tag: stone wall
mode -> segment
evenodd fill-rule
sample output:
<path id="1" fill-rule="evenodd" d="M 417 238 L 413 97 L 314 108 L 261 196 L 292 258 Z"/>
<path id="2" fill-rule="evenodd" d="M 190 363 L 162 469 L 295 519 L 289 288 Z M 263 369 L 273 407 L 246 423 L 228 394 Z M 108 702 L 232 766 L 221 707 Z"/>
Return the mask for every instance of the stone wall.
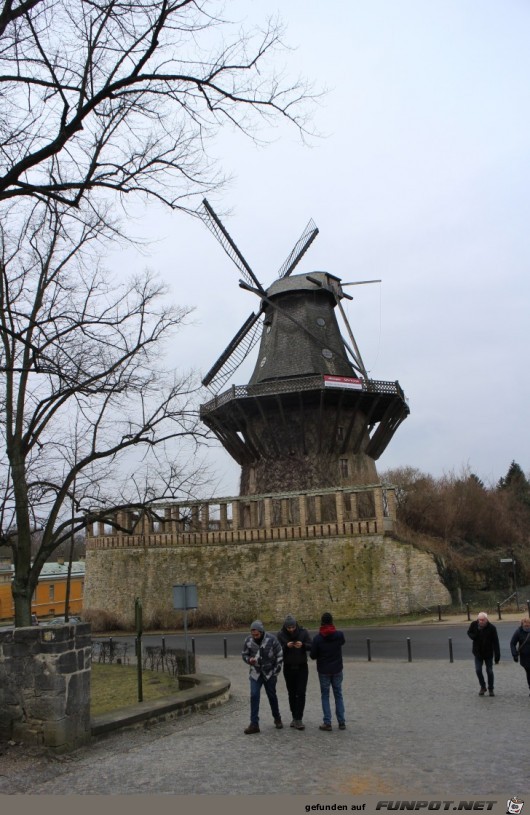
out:
<path id="1" fill-rule="evenodd" d="M 61 753 L 76 748 L 90 739 L 90 691 L 91 641 L 89 624 L 69 625 L 21 628 L 0 632 L 0 738 L 39 744 L 49 747 L 54 752 Z"/>
<path id="2" fill-rule="evenodd" d="M 132 622 L 135 596 L 141 597 L 146 621 L 155 611 L 172 608 L 172 585 L 188 582 L 197 584 L 200 608 L 230 611 L 249 620 L 258 616 L 269 622 L 280 622 L 287 611 L 293 611 L 303 620 L 317 619 L 325 609 L 340 617 L 357 617 L 406 613 L 429 606 L 451 604 L 451 597 L 441 581 L 431 555 L 383 535 L 329 537 L 309 540 L 281 540 L 267 542 L 120 548 L 87 548 L 84 609 L 107 609 Z"/>

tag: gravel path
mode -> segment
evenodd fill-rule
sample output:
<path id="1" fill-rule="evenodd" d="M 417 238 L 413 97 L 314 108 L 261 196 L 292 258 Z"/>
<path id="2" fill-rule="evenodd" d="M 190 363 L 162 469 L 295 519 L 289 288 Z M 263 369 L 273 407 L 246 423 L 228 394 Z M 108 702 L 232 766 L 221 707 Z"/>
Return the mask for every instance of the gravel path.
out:
<path id="1" fill-rule="evenodd" d="M 496 666 L 496 698 L 480 697 L 472 662 L 426 661 L 417 662 L 345 660 L 344 692 L 348 725 L 346 730 L 323 733 L 317 729 L 321 721 L 320 697 L 315 669 L 311 664 L 305 719 L 306 731 L 275 730 L 266 698 L 262 692 L 261 734 L 246 736 L 242 733 L 249 720 L 248 670 L 239 657 L 200 657 L 199 671 L 227 676 L 232 682 L 230 701 L 219 707 L 178 720 L 111 734 L 68 756 L 53 759 L 23 745 L 2 746 L 0 760 L 0 793 L 77 794 L 310 794 L 358 795 L 391 793 L 395 799 L 401 790 L 458 791 L 463 797 L 507 790 L 510 795 L 529 793 L 526 726 L 530 703 L 523 670 L 510 660 Z M 284 680 L 279 678 L 280 706 L 285 724 L 290 722 Z"/>

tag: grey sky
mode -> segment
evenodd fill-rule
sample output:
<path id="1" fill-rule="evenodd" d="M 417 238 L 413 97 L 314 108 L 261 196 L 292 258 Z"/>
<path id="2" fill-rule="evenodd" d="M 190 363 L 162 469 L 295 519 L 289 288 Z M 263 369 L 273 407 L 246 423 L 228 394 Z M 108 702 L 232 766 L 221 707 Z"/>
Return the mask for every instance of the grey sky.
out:
<path id="1" fill-rule="evenodd" d="M 346 310 L 371 377 L 399 381 L 409 400 L 411 413 L 378 463 L 378 469 L 409 465 L 436 475 L 468 466 L 488 483 L 505 474 L 512 459 L 530 470 L 530 447 L 527 420 L 530 392 L 527 364 L 529 341 L 528 298 L 529 198 L 530 6 L 526 0 L 351 0 L 267 2 L 232 0 L 225 9 L 233 19 L 258 21 L 278 10 L 287 28 L 286 41 L 297 49 L 283 59 L 290 74 L 301 73 L 329 90 L 315 112 L 315 126 L 325 136 L 304 147 L 293 130 L 281 128 L 267 134 L 275 141 L 262 148 L 234 133 L 224 132 L 214 151 L 234 180 L 211 201 L 216 209 L 232 211 L 223 221 L 262 283 L 268 285 L 311 216 L 321 232 L 297 271 L 327 270 L 348 281 L 382 277 L 383 283 L 349 289 L 355 298 Z M 128 267 L 152 267 L 170 284 L 175 301 L 196 306 L 193 321 L 177 338 L 170 360 L 181 367 L 209 368 L 258 301 L 237 287 L 239 274 L 205 227 L 179 214 L 163 213 L 151 205 L 133 231 L 154 240 L 147 259 L 126 253 Z M 238 469 L 225 452 L 213 454 L 219 477 L 218 494 L 237 493 Z M 235 374 L 236 384 L 246 383 L 249 367 Z"/>

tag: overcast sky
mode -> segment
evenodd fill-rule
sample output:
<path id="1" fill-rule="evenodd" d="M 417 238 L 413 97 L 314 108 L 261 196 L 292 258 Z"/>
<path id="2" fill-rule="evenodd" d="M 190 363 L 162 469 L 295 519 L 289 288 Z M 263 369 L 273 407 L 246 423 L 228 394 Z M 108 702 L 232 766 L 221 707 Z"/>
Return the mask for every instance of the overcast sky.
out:
<path id="1" fill-rule="evenodd" d="M 409 465 L 436 476 L 468 467 L 488 483 L 496 483 L 514 458 L 527 473 L 530 469 L 528 422 L 529 280 L 530 3 L 526 0 L 314 0 L 258 3 L 251 0 L 231 0 L 225 8 L 232 18 L 253 23 L 278 10 L 287 28 L 286 41 L 296 49 L 283 59 L 293 77 L 300 73 L 329 90 L 314 115 L 315 128 L 325 135 L 304 146 L 293 129 L 269 133 L 274 142 L 263 148 L 227 131 L 216 145 L 216 155 L 233 180 L 213 201 L 216 208 L 232 211 L 223 221 L 263 285 L 269 285 L 311 216 L 321 232 L 296 272 L 326 270 L 346 281 L 381 278 L 383 283 L 349 289 L 355 298 L 345 308 L 371 378 L 400 381 L 412 410 L 378 463 L 378 470 Z M 205 373 L 258 302 L 237 286 L 239 274 L 205 227 L 181 214 L 162 213 L 151 205 L 135 232 L 153 240 L 147 258 L 127 254 L 128 268 L 149 266 L 170 285 L 175 302 L 195 306 L 193 321 L 176 339 L 170 360 L 182 368 L 194 367 Z M 238 493 L 238 468 L 224 451 L 211 452 L 218 472 L 218 495 Z M 238 371 L 233 382 L 245 385 L 251 371 Z"/>

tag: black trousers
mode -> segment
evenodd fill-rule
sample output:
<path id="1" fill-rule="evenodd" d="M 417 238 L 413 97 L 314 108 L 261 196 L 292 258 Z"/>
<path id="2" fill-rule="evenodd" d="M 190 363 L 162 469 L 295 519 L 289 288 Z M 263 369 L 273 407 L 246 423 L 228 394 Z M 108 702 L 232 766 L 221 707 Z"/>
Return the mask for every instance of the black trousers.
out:
<path id="1" fill-rule="evenodd" d="M 521 667 L 523 667 L 526 673 L 527 683 L 530 690 L 530 662 L 527 657 L 526 659 L 522 660 L 521 661 Z"/>
<path id="2" fill-rule="evenodd" d="M 299 666 L 292 666 L 284 665 L 283 671 L 288 694 L 289 704 L 293 719 L 298 720 L 302 720 L 304 712 L 306 697 L 306 691 L 309 673 L 307 664 L 303 664 Z"/>

